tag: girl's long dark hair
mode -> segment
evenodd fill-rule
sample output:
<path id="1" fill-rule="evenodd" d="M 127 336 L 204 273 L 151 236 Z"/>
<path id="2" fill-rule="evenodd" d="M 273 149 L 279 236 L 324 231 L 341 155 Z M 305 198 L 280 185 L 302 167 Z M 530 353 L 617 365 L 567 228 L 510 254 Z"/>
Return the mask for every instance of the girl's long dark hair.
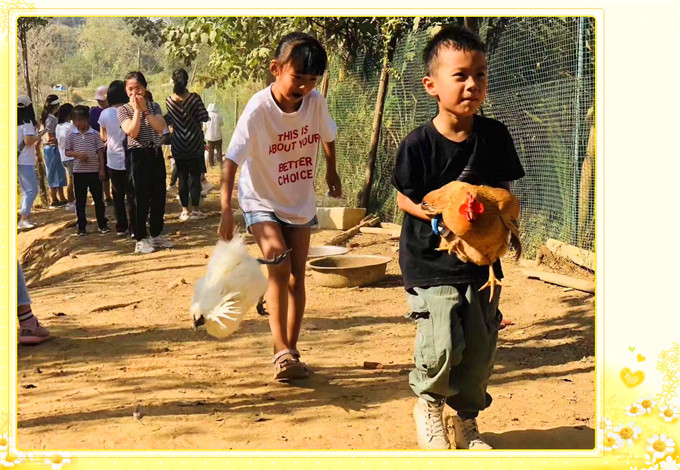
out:
<path id="1" fill-rule="evenodd" d="M 34 109 L 32 103 L 28 106 L 24 107 L 17 107 L 17 125 L 21 125 L 27 123 L 32 123 L 35 127 L 36 122 Z"/>
<path id="2" fill-rule="evenodd" d="M 173 92 L 176 94 L 180 94 L 184 93 L 187 89 L 188 81 L 189 77 L 187 72 L 184 68 L 179 68 L 174 71 L 172 75 L 172 79 L 174 83 L 173 88 Z"/>
<path id="3" fill-rule="evenodd" d="M 113 106 L 117 104 L 124 104 L 129 101 L 129 100 L 125 91 L 125 85 L 123 81 L 119 80 L 114 80 L 116 81 L 111 82 L 108 88 L 107 93 L 107 100 L 110 106 Z"/>
<path id="4" fill-rule="evenodd" d="M 74 107 L 72 104 L 68 103 L 64 103 L 64 104 L 60 106 L 57 116 L 58 118 L 58 124 L 61 124 L 68 121 L 71 117 L 71 113 Z"/>
<path id="5" fill-rule="evenodd" d="M 56 109 L 58 109 L 58 104 L 53 105 L 49 104 L 59 97 L 53 94 L 51 94 L 46 97 L 45 104 L 42 111 L 41 115 L 40 122 L 44 125 L 48 116 Z"/>

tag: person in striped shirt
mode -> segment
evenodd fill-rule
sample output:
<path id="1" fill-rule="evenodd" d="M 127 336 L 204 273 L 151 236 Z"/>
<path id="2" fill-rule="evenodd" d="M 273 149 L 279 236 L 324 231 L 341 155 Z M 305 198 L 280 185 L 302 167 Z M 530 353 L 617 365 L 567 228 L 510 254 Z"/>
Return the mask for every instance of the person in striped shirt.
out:
<path id="1" fill-rule="evenodd" d="M 136 244 L 135 253 L 150 253 L 161 248 L 171 248 L 174 244 L 162 234 L 166 199 L 166 170 L 161 148 L 161 137 L 167 127 L 159 105 L 146 99 L 147 83 L 143 73 L 134 70 L 125 77 L 125 91 L 131 101 L 117 108 L 117 117 L 122 129 L 127 136 L 127 147 L 130 158 L 136 206 L 135 233 Z M 147 214 L 149 219 L 149 239 L 147 239 Z"/>
<path id="2" fill-rule="evenodd" d="M 172 96 L 166 98 L 166 108 L 173 126 L 171 141 L 171 150 L 175 163 L 179 180 L 179 186 L 178 190 L 181 204 L 183 209 L 179 217 L 181 221 L 204 218 L 205 214 L 199 211 L 199 206 L 202 188 L 201 180 L 202 174 L 207 172 L 204 156 L 205 147 L 202 123 L 209 121 L 209 115 L 198 93 L 192 93 L 187 89 L 188 79 L 188 73 L 183 68 L 174 70 L 172 77 L 174 84 Z M 189 205 L 193 207 L 189 213 Z"/>
<path id="3" fill-rule="evenodd" d="M 86 229 L 87 220 L 85 212 L 88 188 L 94 202 L 96 217 L 100 234 L 110 233 L 105 215 L 105 207 L 102 195 L 102 182 L 105 178 L 105 159 L 104 150 L 105 146 L 98 132 L 91 128 L 88 123 L 89 115 L 89 107 L 81 105 L 74 107 L 71 115 L 75 130 L 67 136 L 64 147 L 66 156 L 74 158 L 73 169 L 78 235 L 83 236 L 87 234 Z"/>

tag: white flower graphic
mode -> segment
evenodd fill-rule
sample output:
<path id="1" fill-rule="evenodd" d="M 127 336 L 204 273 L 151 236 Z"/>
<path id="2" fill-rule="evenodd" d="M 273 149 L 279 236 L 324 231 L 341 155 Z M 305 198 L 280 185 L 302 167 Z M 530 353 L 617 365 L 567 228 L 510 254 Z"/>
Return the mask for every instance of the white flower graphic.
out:
<path id="1" fill-rule="evenodd" d="M 60 470 L 64 464 L 67 464 L 71 462 L 70 458 L 70 454 L 64 453 L 65 454 L 51 456 L 45 459 L 45 464 L 51 464 L 52 470 Z"/>
<path id="2" fill-rule="evenodd" d="M 603 440 L 602 444 L 605 451 L 610 451 L 621 448 L 624 444 L 623 440 L 619 436 L 619 435 L 615 433 L 610 431 L 611 432 L 607 432 Z"/>
<path id="3" fill-rule="evenodd" d="M 647 398 L 643 398 L 638 402 L 640 406 L 643 410 L 642 414 L 651 413 L 656 403 L 656 402 L 651 399 L 653 398 L 648 397 Z"/>
<path id="4" fill-rule="evenodd" d="M 642 415 L 646 413 L 645 408 L 643 408 L 639 403 L 635 403 L 626 407 L 625 411 L 628 416 L 638 416 Z"/>
<path id="5" fill-rule="evenodd" d="M 618 435 L 624 444 L 628 444 L 629 446 L 633 446 L 634 440 L 638 438 L 642 430 L 640 426 L 636 426 L 634 422 L 628 422 L 628 425 L 618 425 L 613 428 L 613 432 Z"/>
<path id="6" fill-rule="evenodd" d="M 603 431 L 608 431 L 612 429 L 613 428 L 613 424 L 612 420 L 603 416 L 600 421 L 599 428 Z"/>
<path id="7" fill-rule="evenodd" d="M 659 435 L 655 435 L 646 440 L 649 444 L 646 450 L 652 453 L 653 459 L 663 459 L 666 455 L 673 454 L 675 448 L 675 444 L 672 438 L 669 437 L 662 433 Z"/>
<path id="8" fill-rule="evenodd" d="M 660 411 L 659 416 L 667 422 L 672 422 L 680 417 L 680 409 L 672 405 L 669 405 Z"/>
<path id="9" fill-rule="evenodd" d="M 20 464 L 24 462 L 25 458 L 22 457 L 10 450 L 7 450 L 0 458 L 0 465 L 7 467 L 12 467 Z"/>
<path id="10" fill-rule="evenodd" d="M 679 470 L 680 468 L 680 467 L 676 461 L 671 456 L 667 456 L 665 460 L 659 462 L 659 466 L 660 470 Z"/>

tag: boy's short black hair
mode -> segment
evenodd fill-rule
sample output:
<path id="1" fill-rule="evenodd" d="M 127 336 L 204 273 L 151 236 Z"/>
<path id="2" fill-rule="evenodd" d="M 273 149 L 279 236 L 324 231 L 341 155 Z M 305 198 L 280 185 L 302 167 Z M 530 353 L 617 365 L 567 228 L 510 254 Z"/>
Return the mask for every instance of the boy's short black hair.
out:
<path id="1" fill-rule="evenodd" d="M 78 106 L 74 106 L 73 111 L 72 109 L 71 116 L 72 120 L 81 119 L 83 119 L 88 120 L 90 115 L 90 109 L 88 106 L 82 105 L 76 105 Z"/>
<path id="2" fill-rule="evenodd" d="M 423 51 L 423 61 L 427 75 L 431 74 L 440 50 L 445 47 L 451 48 L 455 50 L 470 51 L 478 51 L 482 53 L 486 53 L 486 49 L 485 45 L 477 35 L 468 29 L 454 25 L 444 27 L 433 36 L 428 42 Z"/>
<path id="3" fill-rule="evenodd" d="M 58 116 L 58 124 L 61 124 L 70 120 L 71 118 L 71 114 L 74 107 L 71 103 L 65 103 L 60 106 L 57 116 Z"/>
<path id="4" fill-rule="evenodd" d="M 282 66 L 290 62 L 301 68 L 298 72 L 304 74 L 319 76 L 325 72 L 327 64 L 327 55 L 325 50 L 318 40 L 312 36 L 308 34 L 300 32 L 293 32 L 282 37 L 276 49 L 275 58 Z"/>

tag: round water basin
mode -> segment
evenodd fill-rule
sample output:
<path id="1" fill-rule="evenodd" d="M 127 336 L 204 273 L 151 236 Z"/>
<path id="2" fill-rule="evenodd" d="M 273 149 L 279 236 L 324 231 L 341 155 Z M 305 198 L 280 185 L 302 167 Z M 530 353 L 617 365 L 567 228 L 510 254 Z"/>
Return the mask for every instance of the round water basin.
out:
<path id="1" fill-rule="evenodd" d="M 324 257 L 329 256 L 343 255 L 349 251 L 349 249 L 345 247 L 336 246 L 332 245 L 313 245 L 309 247 L 308 256 L 309 259 Z"/>
<path id="2" fill-rule="evenodd" d="M 386 275 L 386 269 L 387 263 L 392 260 L 390 257 L 374 255 L 344 255 L 342 256 L 329 256 L 313 259 L 307 262 L 307 266 L 312 270 L 312 277 L 318 285 L 337 288 L 369 285 L 383 279 Z"/>

